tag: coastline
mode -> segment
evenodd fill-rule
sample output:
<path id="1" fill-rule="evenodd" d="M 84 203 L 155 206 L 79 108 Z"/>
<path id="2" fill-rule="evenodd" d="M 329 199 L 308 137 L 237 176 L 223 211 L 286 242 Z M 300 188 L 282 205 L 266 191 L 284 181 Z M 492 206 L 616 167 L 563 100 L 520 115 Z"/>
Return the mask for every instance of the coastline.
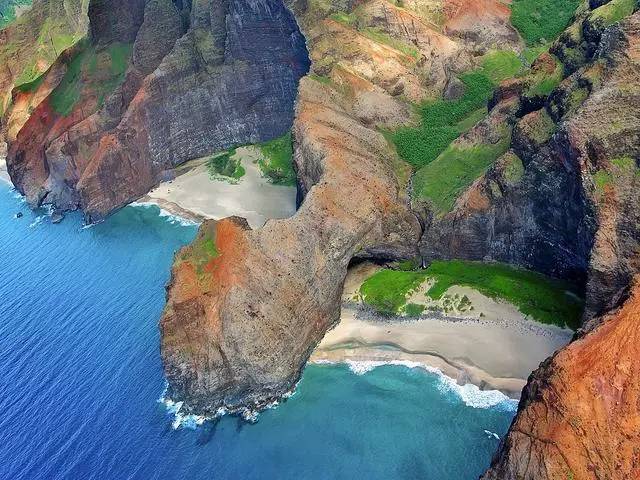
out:
<path id="1" fill-rule="evenodd" d="M 377 316 L 353 301 L 363 281 L 381 267 L 370 263 L 363 263 L 351 269 L 345 282 L 341 320 L 324 338 L 311 355 L 309 362 L 316 364 L 347 364 L 354 373 L 361 374 L 379 366 L 390 364 L 421 367 L 429 371 L 437 371 L 461 386 L 471 384 L 484 391 L 499 391 L 513 399 L 518 399 L 530 373 L 557 349 L 568 343 L 573 335 L 572 331 L 533 322 L 523 317 L 512 305 L 486 298 L 477 292 L 463 287 L 452 287 L 451 291 L 466 295 L 486 313 L 483 319 L 467 314 L 454 317 L 432 314 L 416 320 L 404 317 L 386 318 Z M 137 207 L 154 205 L 174 216 L 193 223 L 200 223 L 212 215 L 204 215 L 171 200 L 172 196 L 147 195 L 130 205 Z M 185 169 L 178 179 L 186 175 L 197 176 L 199 185 L 206 187 L 207 183 L 225 183 L 220 181 L 210 180 L 202 162 L 199 168 Z M 4 157 L 0 156 L 0 180 L 11 185 Z M 166 190 L 170 184 L 175 186 L 176 180 L 163 184 Z M 213 193 L 206 193 L 203 198 L 208 198 Z M 238 185 L 223 184 L 232 188 Z"/>
<path id="2" fill-rule="evenodd" d="M 7 183 L 13 186 L 10 177 L 8 173 L 6 162 L 6 158 L 2 151 L 0 146 L 0 181 L 6 182 Z"/>
<path id="3" fill-rule="evenodd" d="M 402 316 L 388 317 L 381 316 L 357 301 L 361 284 L 382 267 L 365 262 L 351 268 L 345 281 L 340 322 L 328 332 L 311 355 L 310 363 L 346 363 L 356 374 L 384 364 L 407 364 L 413 366 L 421 366 L 427 370 L 437 370 L 460 385 L 472 384 L 483 390 L 497 390 L 513 399 L 518 399 L 530 374 L 543 361 L 569 342 L 575 333 L 571 330 L 530 320 L 509 303 L 492 299 L 468 287 L 453 286 L 446 293 L 467 296 L 476 308 L 474 311 L 444 313 L 427 311 L 418 318 Z M 425 284 L 417 289 L 410 298 L 424 297 Z"/>
<path id="4" fill-rule="evenodd" d="M 352 306 L 343 305 L 340 323 L 332 330 L 327 333 L 310 358 L 310 363 L 347 363 L 354 373 L 365 373 L 369 369 L 386 364 L 409 364 L 431 370 L 435 369 L 454 380 L 458 385 L 473 384 L 481 390 L 497 390 L 513 399 L 518 399 L 530 373 L 556 350 L 569 342 L 573 332 L 551 327 L 537 325 L 538 332 L 525 327 L 518 318 L 511 319 L 512 325 L 486 321 L 441 317 L 431 317 L 412 320 L 391 320 L 373 317 L 363 318 L 360 311 Z"/>

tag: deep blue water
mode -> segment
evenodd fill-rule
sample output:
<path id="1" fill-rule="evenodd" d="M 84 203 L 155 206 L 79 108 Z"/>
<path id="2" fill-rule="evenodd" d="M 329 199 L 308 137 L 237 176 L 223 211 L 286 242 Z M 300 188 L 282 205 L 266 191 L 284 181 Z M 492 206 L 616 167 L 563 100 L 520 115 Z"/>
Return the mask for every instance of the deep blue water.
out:
<path id="1" fill-rule="evenodd" d="M 31 479 L 402 479 L 464 480 L 476 478 L 488 464 L 499 441 L 487 431 L 503 435 L 513 417 L 513 404 L 502 402 L 490 408 L 473 408 L 438 375 L 400 366 L 384 366 L 357 376 L 345 366 L 308 366 L 296 394 L 281 406 L 261 414 L 256 424 L 247 424 L 231 417 L 193 429 L 172 428 L 173 419 L 159 399 L 164 388 L 157 327 L 173 252 L 193 237 L 196 229 L 160 215 L 158 208 L 126 208 L 101 225 L 82 230 L 80 216 L 69 216 L 58 226 L 28 210 L 5 184 L 0 184 L 0 479 Z M 22 219 L 13 218 L 18 209 L 25 213 Z"/>

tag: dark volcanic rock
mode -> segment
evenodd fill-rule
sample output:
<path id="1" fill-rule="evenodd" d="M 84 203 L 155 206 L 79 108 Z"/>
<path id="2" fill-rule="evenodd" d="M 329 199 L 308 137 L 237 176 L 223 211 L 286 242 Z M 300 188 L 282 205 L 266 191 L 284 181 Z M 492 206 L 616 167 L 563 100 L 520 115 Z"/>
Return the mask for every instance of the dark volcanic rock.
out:
<path id="1" fill-rule="evenodd" d="M 42 102 L 11 144 L 7 162 L 14 183 L 33 205 L 49 203 L 63 209 L 83 209 L 88 220 L 95 221 L 144 194 L 162 178 L 163 172 L 181 163 L 233 145 L 263 141 L 281 135 L 291 127 L 298 79 L 309 69 L 306 47 L 293 17 L 280 0 L 240 0 L 195 2 L 191 8 L 178 9 L 170 0 L 138 0 L 113 9 L 113 2 L 92 0 L 90 7 L 90 47 L 98 52 L 117 42 L 125 44 L 133 42 L 133 51 L 128 71 L 121 85 L 100 104 L 100 98 L 84 93 L 69 114 L 61 115 L 53 110 L 49 101 Z M 80 52 L 76 50 L 59 61 L 69 65 Z"/>

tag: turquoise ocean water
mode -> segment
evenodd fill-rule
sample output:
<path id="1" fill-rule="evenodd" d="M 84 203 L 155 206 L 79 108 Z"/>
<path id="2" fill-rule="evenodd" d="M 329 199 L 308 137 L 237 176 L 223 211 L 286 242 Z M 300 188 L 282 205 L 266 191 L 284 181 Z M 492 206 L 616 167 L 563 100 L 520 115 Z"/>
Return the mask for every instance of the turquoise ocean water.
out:
<path id="1" fill-rule="evenodd" d="M 31 212 L 8 186 L 0 182 L 0 479 L 411 479 L 462 480 L 476 478 L 484 470 L 514 414 L 514 404 L 494 394 L 480 394 L 474 388 L 461 389 L 437 374 L 403 366 L 383 366 L 356 374 L 346 365 L 308 366 L 296 394 L 280 406 L 262 413 L 254 425 L 229 416 L 194 428 L 174 428 L 174 418 L 159 400 L 165 387 L 159 354 L 159 333 L 157 327 L 173 252 L 194 237 L 196 228 L 161 214 L 158 208 L 127 207 L 102 224 L 84 229 L 79 215 L 68 216 L 61 224 L 53 226 L 44 212 Z M 17 210 L 24 212 L 24 218 L 13 218 Z"/>

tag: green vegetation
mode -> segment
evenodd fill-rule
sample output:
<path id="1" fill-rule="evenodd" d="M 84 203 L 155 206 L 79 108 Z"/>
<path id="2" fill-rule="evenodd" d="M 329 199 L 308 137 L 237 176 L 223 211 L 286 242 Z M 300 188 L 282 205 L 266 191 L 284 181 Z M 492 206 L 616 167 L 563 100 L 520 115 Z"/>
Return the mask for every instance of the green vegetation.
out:
<path id="1" fill-rule="evenodd" d="M 387 33 L 376 27 L 366 27 L 359 30 L 360 33 L 371 40 L 378 43 L 386 45 L 414 58 L 418 58 L 418 52 L 417 48 L 404 41 L 394 38 Z"/>
<path id="2" fill-rule="evenodd" d="M 529 46 L 553 41 L 569 24 L 582 0 L 513 0 L 511 5 L 512 11 L 511 22 Z"/>
<path id="3" fill-rule="evenodd" d="M 591 20 L 602 22 L 603 26 L 609 26 L 632 14 L 637 0 L 611 0 L 611 1 L 595 9 L 591 15 Z"/>
<path id="4" fill-rule="evenodd" d="M 514 52 L 495 51 L 484 55 L 481 67 L 475 71 L 461 75 L 460 79 L 464 85 L 464 94 L 458 100 L 439 100 L 426 102 L 418 107 L 421 123 L 419 127 L 401 127 L 390 135 L 400 157 L 415 168 L 419 169 L 436 159 L 449 145 L 455 139 L 474 125 L 486 115 L 486 106 L 497 83 L 522 72 L 523 64 Z"/>
<path id="5" fill-rule="evenodd" d="M 406 302 L 406 298 L 409 293 L 416 288 L 425 280 L 426 276 L 425 272 L 421 271 L 401 271 L 384 269 L 379 271 L 365 281 L 361 286 L 360 290 L 364 303 L 372 307 L 381 314 L 394 315 L 398 313 L 400 309 Z"/>
<path id="6" fill-rule="evenodd" d="M 332 85 L 333 81 L 329 77 L 313 73 L 309 73 L 311 74 L 308 74 L 308 77 L 320 83 L 327 85 Z"/>
<path id="7" fill-rule="evenodd" d="M 597 194 L 600 196 L 604 194 L 608 186 L 612 184 L 613 178 L 611 174 L 605 170 L 598 170 L 593 176 L 593 178 L 596 189 Z"/>
<path id="8" fill-rule="evenodd" d="M 478 72 L 489 78 L 495 85 L 505 79 L 514 77 L 523 72 L 523 64 L 521 59 L 514 51 L 498 51 L 490 52 L 483 56 L 482 64 Z"/>
<path id="9" fill-rule="evenodd" d="M 181 261 L 188 261 L 195 267 L 197 275 L 201 278 L 205 272 L 205 268 L 209 262 L 220 255 L 215 243 L 214 239 L 209 232 L 204 232 L 195 239 L 191 246 L 184 250 L 180 258 Z"/>
<path id="10" fill-rule="evenodd" d="M 409 303 L 404 306 L 404 312 L 407 316 L 412 317 L 420 317 L 424 311 L 426 307 L 427 306 L 413 303 Z"/>
<path id="11" fill-rule="evenodd" d="M 273 140 L 257 145 L 262 154 L 262 158 L 257 162 L 264 176 L 270 179 L 272 183 L 279 185 L 292 186 L 296 185 L 296 175 L 293 166 L 293 153 L 291 132 Z"/>
<path id="12" fill-rule="evenodd" d="M 78 47 L 78 51 L 69 64 L 66 72 L 60 83 L 52 93 L 50 97 L 50 102 L 54 111 L 63 116 L 69 115 L 84 93 L 88 96 L 94 94 L 97 98 L 97 108 L 101 107 L 105 98 L 117 88 L 123 80 L 131 52 L 131 44 L 114 43 L 102 50 L 97 50 L 85 42 Z"/>
<path id="13" fill-rule="evenodd" d="M 342 12 L 338 12 L 331 15 L 330 18 L 347 26 L 354 28 L 362 35 L 377 43 L 386 45 L 414 58 L 418 57 L 418 49 L 407 42 L 393 37 L 383 30 L 377 27 L 364 26 L 362 20 L 358 14 L 358 8 L 350 13 Z"/>
<path id="14" fill-rule="evenodd" d="M 414 198 L 426 199 L 430 201 L 437 213 L 444 214 L 452 209 L 458 196 L 467 188 L 493 164 L 495 160 L 508 150 L 511 136 L 506 131 L 501 141 L 496 144 L 481 144 L 464 148 L 456 146 L 450 146 L 435 160 L 418 171 L 413 179 L 413 192 Z"/>
<path id="15" fill-rule="evenodd" d="M 555 67 L 554 71 L 550 73 L 542 69 L 534 73 L 529 76 L 529 86 L 526 93 L 529 97 L 539 96 L 544 97 L 548 96 L 561 82 L 564 76 L 564 69 L 562 63 L 552 56 L 552 57 L 555 62 Z"/>
<path id="16" fill-rule="evenodd" d="M 455 260 L 433 262 L 425 272 L 436 281 L 427 294 L 434 299 L 439 299 L 452 285 L 464 285 L 475 289 L 487 296 L 496 299 L 503 299 L 513 304 L 523 313 L 542 323 L 550 324 L 577 329 L 580 325 L 580 319 L 583 308 L 583 302 L 575 288 L 571 284 L 530 271 L 513 267 L 505 264 L 475 262 Z"/>
<path id="17" fill-rule="evenodd" d="M 635 172 L 637 168 L 636 162 L 633 158 L 629 157 L 620 157 L 612 160 L 614 167 L 618 169 L 622 172 Z"/>
<path id="18" fill-rule="evenodd" d="M 37 90 L 42 83 L 44 79 L 44 74 L 37 77 L 33 80 L 26 83 L 18 84 L 16 88 L 21 92 L 26 93 L 33 92 Z"/>
<path id="19" fill-rule="evenodd" d="M 0 29 L 4 28 L 11 23 L 16 19 L 16 14 L 18 9 L 24 7 L 28 7 L 32 4 L 32 0 L 0 0 Z"/>
<path id="20" fill-rule="evenodd" d="M 509 183 L 514 184 L 518 182 L 522 179 L 525 170 L 522 161 L 515 153 L 511 152 L 507 152 L 503 157 L 504 161 L 504 169 L 503 171 L 504 177 Z"/>
<path id="21" fill-rule="evenodd" d="M 210 157 L 206 163 L 210 176 L 215 178 L 220 176 L 225 177 L 229 180 L 234 183 L 238 181 L 245 174 L 245 170 L 241 163 L 240 159 L 235 158 L 236 149 L 220 152 Z"/>

